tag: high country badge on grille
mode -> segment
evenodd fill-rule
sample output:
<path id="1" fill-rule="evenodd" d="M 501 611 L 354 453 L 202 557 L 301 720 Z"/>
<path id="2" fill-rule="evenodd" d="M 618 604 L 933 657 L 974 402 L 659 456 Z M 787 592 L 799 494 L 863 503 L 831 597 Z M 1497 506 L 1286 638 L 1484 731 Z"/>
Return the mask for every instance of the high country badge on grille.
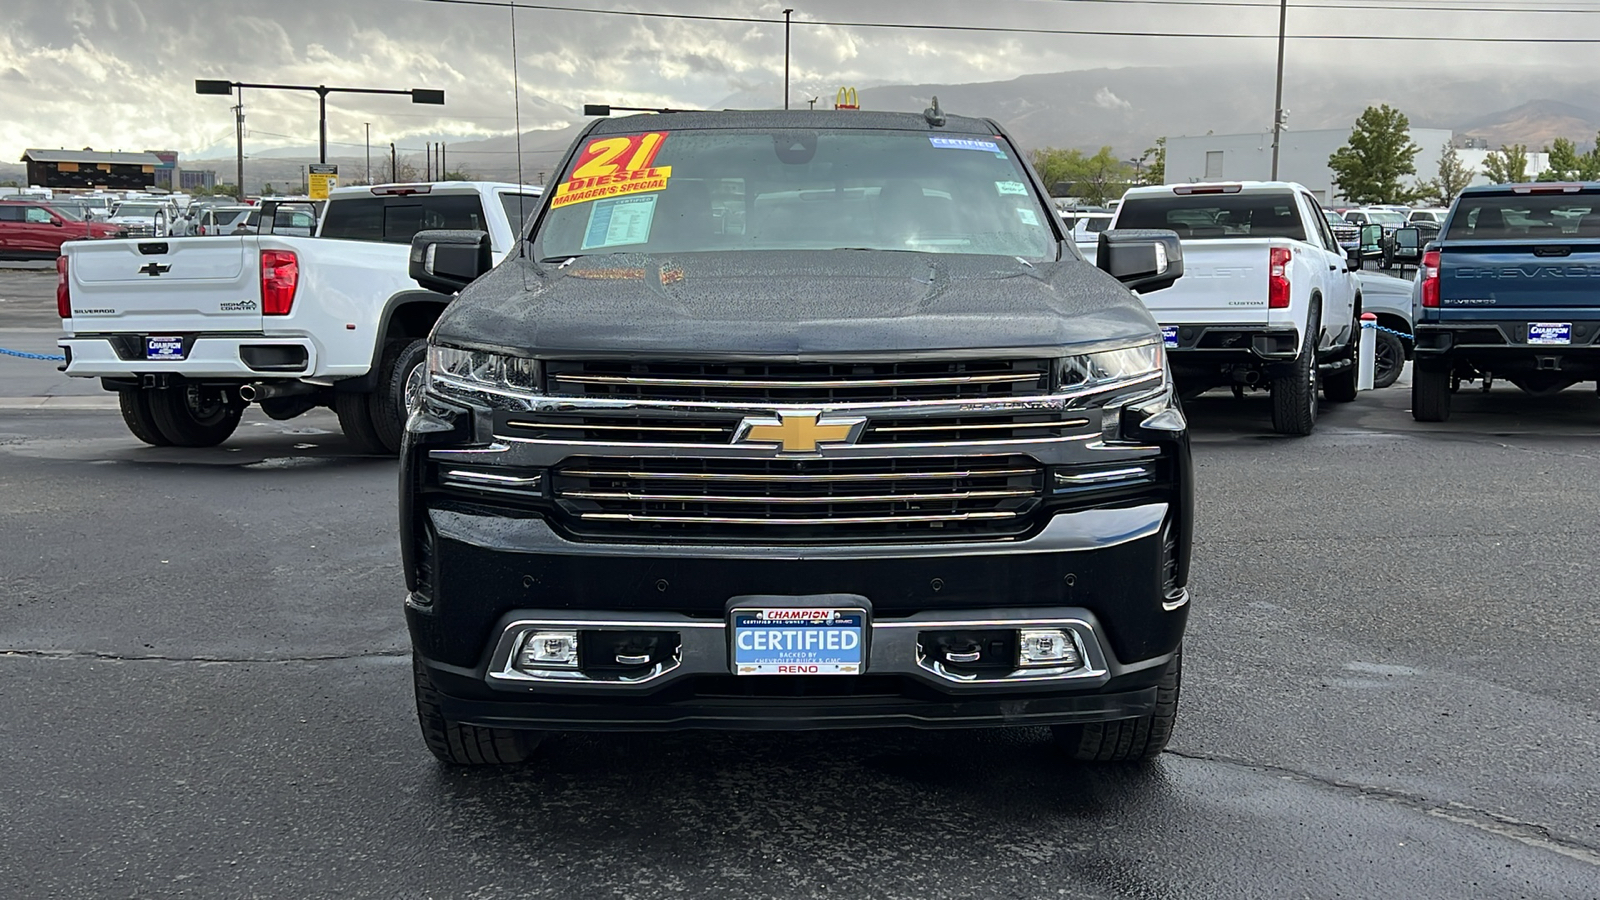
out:
<path id="1" fill-rule="evenodd" d="M 821 444 L 851 444 L 857 440 L 866 421 L 864 417 L 850 417 L 822 418 L 820 411 L 780 412 L 776 418 L 752 417 L 743 420 L 735 437 L 735 444 L 748 444 L 779 445 L 783 452 L 816 452 Z"/>

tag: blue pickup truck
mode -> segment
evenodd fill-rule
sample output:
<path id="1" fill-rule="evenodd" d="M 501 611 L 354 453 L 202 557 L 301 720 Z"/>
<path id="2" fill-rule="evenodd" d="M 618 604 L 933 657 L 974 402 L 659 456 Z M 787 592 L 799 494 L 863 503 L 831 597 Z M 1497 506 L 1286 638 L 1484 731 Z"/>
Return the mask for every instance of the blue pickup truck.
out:
<path id="1" fill-rule="evenodd" d="M 1466 189 L 1453 205 L 1438 240 L 1425 251 L 1419 278 L 1412 389 L 1413 415 L 1417 421 L 1444 421 L 1449 417 L 1451 396 L 1462 381 L 1505 379 L 1531 395 L 1554 393 L 1579 382 L 1600 380 L 1600 182 L 1484 186 Z"/>

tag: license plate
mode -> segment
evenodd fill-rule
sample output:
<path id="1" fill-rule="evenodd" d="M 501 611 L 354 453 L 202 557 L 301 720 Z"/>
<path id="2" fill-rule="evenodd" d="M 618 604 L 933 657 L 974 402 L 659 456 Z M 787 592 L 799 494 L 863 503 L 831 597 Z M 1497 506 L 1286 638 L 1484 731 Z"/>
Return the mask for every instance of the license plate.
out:
<path id="1" fill-rule="evenodd" d="M 1528 328 L 1528 343 L 1543 345 L 1569 345 L 1571 341 L 1571 323 L 1529 323 Z"/>
<path id="2" fill-rule="evenodd" d="M 1174 348 L 1178 347 L 1178 330 L 1177 326 L 1162 326 L 1161 328 L 1164 346 L 1167 348 Z"/>
<path id="3" fill-rule="evenodd" d="M 183 359 L 183 339 L 179 337 L 160 337 L 152 336 L 147 338 L 146 346 L 147 358 L 152 360 L 163 359 Z"/>
<path id="4" fill-rule="evenodd" d="M 732 611 L 734 672 L 739 675 L 858 675 L 863 669 L 866 617 L 863 609 L 811 608 L 778 608 L 774 609 L 738 609 Z"/>

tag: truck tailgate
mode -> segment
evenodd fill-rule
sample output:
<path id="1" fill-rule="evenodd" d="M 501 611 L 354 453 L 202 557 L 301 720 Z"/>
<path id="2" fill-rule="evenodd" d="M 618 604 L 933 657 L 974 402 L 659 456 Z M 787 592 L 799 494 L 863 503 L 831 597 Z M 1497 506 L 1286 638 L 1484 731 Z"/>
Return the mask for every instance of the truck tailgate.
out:
<path id="1" fill-rule="evenodd" d="M 1182 241 L 1184 274 L 1173 287 L 1141 295 L 1141 299 L 1159 323 L 1262 324 L 1267 322 L 1269 240 L 1186 240 Z"/>
<path id="2" fill-rule="evenodd" d="M 1481 243 L 1442 247 L 1440 255 L 1440 306 L 1453 309 L 1471 309 L 1490 317 L 1503 316 L 1506 310 L 1530 311 L 1587 308 L 1595 312 L 1587 318 L 1600 317 L 1600 240 L 1578 239 L 1565 241 L 1553 240 Z"/>
<path id="3" fill-rule="evenodd" d="M 263 328 L 257 265 L 246 237 L 199 237 L 189 238 L 104 240 L 67 243 L 62 250 L 68 261 L 73 332 L 126 332 L 145 333 L 259 331 Z"/>

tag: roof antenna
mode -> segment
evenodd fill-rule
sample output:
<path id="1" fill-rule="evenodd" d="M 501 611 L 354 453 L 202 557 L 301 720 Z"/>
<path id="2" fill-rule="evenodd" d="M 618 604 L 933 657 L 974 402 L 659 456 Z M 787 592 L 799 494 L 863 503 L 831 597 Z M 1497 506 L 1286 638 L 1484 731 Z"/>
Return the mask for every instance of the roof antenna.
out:
<path id="1" fill-rule="evenodd" d="M 928 108 L 924 110 L 924 117 L 930 126 L 939 127 L 945 126 L 947 121 L 946 117 L 940 106 L 937 96 L 932 96 L 932 105 Z"/>

